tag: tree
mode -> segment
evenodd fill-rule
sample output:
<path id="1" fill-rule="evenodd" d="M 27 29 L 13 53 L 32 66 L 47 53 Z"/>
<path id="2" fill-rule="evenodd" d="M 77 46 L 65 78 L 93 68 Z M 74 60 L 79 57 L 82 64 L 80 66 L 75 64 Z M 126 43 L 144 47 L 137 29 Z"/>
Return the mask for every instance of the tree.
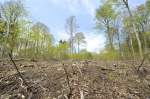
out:
<path id="1" fill-rule="evenodd" d="M 142 46 L 141 42 L 140 37 L 136 28 L 135 22 L 136 22 L 131 11 L 131 9 L 130 9 L 128 0 L 112 0 L 113 2 L 118 3 L 121 5 L 124 5 L 126 8 L 129 14 L 131 23 L 133 28 L 133 30 L 135 34 L 138 45 L 139 52 L 140 56 L 140 58 L 143 58 L 143 53 Z M 117 3 L 117 5 L 118 5 L 118 4 Z"/>
<path id="2" fill-rule="evenodd" d="M 113 35 L 114 35 L 112 30 L 113 28 L 112 24 L 113 24 L 114 19 L 116 18 L 116 14 L 114 10 L 113 9 L 112 5 L 110 3 L 106 2 L 104 4 L 99 7 L 96 11 L 96 19 L 97 25 L 102 26 L 105 28 L 107 35 L 108 40 L 110 47 L 110 49 L 114 49 L 113 42 Z"/>
<path id="3" fill-rule="evenodd" d="M 52 35 L 51 35 L 48 27 L 44 24 L 40 22 L 38 22 L 32 26 L 31 29 L 30 36 L 30 40 L 32 43 L 32 45 L 30 46 L 34 54 L 33 57 L 34 55 L 36 59 L 38 57 L 43 53 L 44 53 L 43 51 L 45 50 L 46 51 L 50 50 L 46 48 L 49 48 L 52 44 Z"/>
<path id="4" fill-rule="evenodd" d="M 124 57 L 123 56 L 123 51 L 121 46 L 121 42 L 123 42 L 123 39 L 120 38 L 124 36 L 121 36 L 122 32 L 121 30 L 122 26 L 122 20 L 123 20 L 122 16 L 118 14 L 116 17 L 116 19 L 115 19 L 113 28 L 114 36 L 115 41 L 118 43 L 118 47 L 120 58 Z"/>
<path id="5" fill-rule="evenodd" d="M 143 5 L 145 4 L 140 4 L 142 5 L 139 5 L 135 11 L 134 17 L 136 20 L 136 27 L 139 33 L 141 42 L 143 46 L 145 53 L 148 49 L 148 45 L 147 42 L 149 42 L 148 37 L 148 35 L 144 35 L 148 32 L 149 25 L 148 27 L 149 22 L 148 19 L 149 21 L 150 11 L 147 10 L 148 7 L 144 5 L 148 5 L 147 4 Z"/>
<path id="6" fill-rule="evenodd" d="M 68 58 L 68 49 L 69 47 L 68 42 L 61 40 L 60 40 L 58 45 L 55 47 L 55 51 L 54 54 L 57 59 L 64 59 Z"/>
<path id="7" fill-rule="evenodd" d="M 70 35 L 69 41 L 70 45 L 69 43 L 70 47 L 70 54 L 72 55 L 74 52 L 74 37 L 77 26 L 75 16 L 70 16 L 66 21 L 66 26 L 65 24 L 66 28 L 66 32 Z"/>
<path id="8" fill-rule="evenodd" d="M 5 44 L 6 42 L 8 46 L 5 46 L 10 53 L 13 54 L 14 49 L 16 45 L 17 39 L 20 32 L 20 28 L 21 28 L 19 25 L 19 20 L 26 15 L 26 10 L 25 10 L 23 5 L 21 1 L 17 0 L 18 1 L 8 1 L 4 3 L 1 7 L 1 14 L 3 19 L 6 24 L 5 32 L 4 34 L 6 38 L 5 39 Z"/>
<path id="9" fill-rule="evenodd" d="M 78 53 L 80 52 L 80 47 L 81 45 L 86 43 L 84 34 L 81 32 L 79 32 L 75 34 L 74 40 L 77 45 Z"/>
<path id="10" fill-rule="evenodd" d="M 123 23 L 122 21 L 123 26 L 122 29 L 125 36 L 125 41 L 123 45 L 127 45 L 131 56 L 134 57 L 135 57 L 135 52 L 133 40 L 134 36 L 133 34 L 134 34 L 132 30 L 133 30 L 132 27 L 131 20 L 130 22 L 130 17 L 128 16 L 124 16 L 123 19 Z"/>

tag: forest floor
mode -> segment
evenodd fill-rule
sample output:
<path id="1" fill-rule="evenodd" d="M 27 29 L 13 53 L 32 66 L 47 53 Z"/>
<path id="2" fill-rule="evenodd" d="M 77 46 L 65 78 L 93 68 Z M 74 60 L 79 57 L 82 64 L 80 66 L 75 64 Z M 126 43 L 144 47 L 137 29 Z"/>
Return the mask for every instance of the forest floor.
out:
<path id="1" fill-rule="evenodd" d="M 1 61 L 0 64 L 0 99 L 150 99 L 150 63 L 144 63 L 142 67 L 138 71 L 137 69 L 141 61 L 132 62 L 134 61 L 96 61 L 92 60 L 84 61 L 62 61 L 64 62 L 56 61 L 30 61 L 20 60 L 15 62 L 25 81 L 22 86 L 22 80 L 17 73 L 12 63 L 8 61 Z"/>

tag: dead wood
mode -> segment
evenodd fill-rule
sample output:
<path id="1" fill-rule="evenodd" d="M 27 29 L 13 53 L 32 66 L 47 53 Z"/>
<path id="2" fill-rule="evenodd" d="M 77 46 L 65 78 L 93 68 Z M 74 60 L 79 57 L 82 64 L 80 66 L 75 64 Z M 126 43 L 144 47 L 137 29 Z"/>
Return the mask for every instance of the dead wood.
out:
<path id="1" fill-rule="evenodd" d="M 12 59 L 15 61 L 24 61 L 29 59 L 22 58 L 18 58 L 16 59 Z M 6 58 L 4 59 L 0 59 L 0 62 L 8 61 L 9 59 L 10 58 Z"/>
<path id="2" fill-rule="evenodd" d="M 146 53 L 144 56 L 144 57 L 141 62 L 139 66 L 138 67 L 137 71 L 139 72 L 141 67 L 142 67 L 145 61 L 148 57 L 148 56 L 150 53 Z"/>
<path id="3" fill-rule="evenodd" d="M 17 72 L 17 73 L 23 81 L 24 84 L 27 85 L 26 81 L 20 72 L 14 60 L 13 59 L 11 54 L 9 52 L 9 56 L 10 60 L 13 64 L 13 65 L 15 68 Z"/>
<path id="4" fill-rule="evenodd" d="M 68 73 L 66 68 L 64 64 L 63 63 L 63 68 L 66 75 L 66 80 L 69 90 L 68 96 L 67 94 L 68 99 L 71 99 L 72 95 L 72 92 L 73 90 L 70 84 L 69 74 Z"/>
<path id="5" fill-rule="evenodd" d="M 104 66 L 105 62 L 101 62 L 97 61 L 94 64 L 93 60 L 88 66 L 84 66 L 80 63 L 73 66 L 76 73 L 74 75 L 71 66 L 73 63 L 68 64 L 70 63 L 65 62 L 65 64 L 54 62 L 53 63 L 49 62 L 42 61 L 34 63 L 30 61 L 21 62 L 22 66 L 25 66 L 29 64 L 32 64 L 36 67 L 32 68 L 19 68 L 19 71 L 24 71 L 24 72 L 20 74 L 24 77 L 28 84 L 27 90 L 28 91 L 23 94 L 20 89 L 21 88 L 20 81 L 18 80 L 20 76 L 18 78 L 19 73 L 16 73 L 16 69 L 11 68 L 9 69 L 2 69 L 0 77 L 0 98 L 6 99 L 8 95 L 9 96 L 14 96 L 20 94 L 25 96 L 25 98 L 30 97 L 34 99 L 68 99 L 112 99 L 110 98 L 119 99 L 123 98 L 125 99 L 129 99 L 129 95 L 133 99 L 145 99 L 147 98 L 144 98 L 149 96 L 149 89 L 148 85 L 140 81 L 139 77 L 137 77 L 137 74 L 133 72 L 133 66 L 130 62 L 126 63 L 125 61 L 120 62 L 117 67 L 119 68 L 115 69 L 117 68 L 112 68 L 112 65 L 115 61 L 109 62 L 107 67 Z M 149 80 L 150 75 L 147 75 L 145 79 L 148 83 L 149 85 L 150 78 Z M 20 62 L 15 61 L 15 64 L 20 64 Z M 6 65 L 10 66 L 8 63 L 4 62 Z M 146 70 L 150 69 L 147 65 Z M 82 74 L 79 72 L 79 68 L 81 70 Z M 2 62 L 0 65 L 4 67 Z M 134 62 L 137 63 L 134 65 L 138 65 L 138 62 Z M 145 67 L 140 69 L 140 71 L 145 68 Z M 4 72 L 9 72 L 5 75 Z M 43 66 L 48 68 L 40 68 L 43 67 Z M 132 90 L 128 90 L 129 87 Z M 128 76 L 125 74 L 128 73 Z M 75 66 L 77 65 L 78 67 Z"/>

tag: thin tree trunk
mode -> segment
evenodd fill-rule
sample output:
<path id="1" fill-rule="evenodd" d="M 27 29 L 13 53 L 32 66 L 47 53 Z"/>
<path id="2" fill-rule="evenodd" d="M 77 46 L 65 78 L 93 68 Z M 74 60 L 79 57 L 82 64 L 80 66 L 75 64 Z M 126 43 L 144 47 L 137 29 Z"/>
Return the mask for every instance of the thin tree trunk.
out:
<path id="1" fill-rule="evenodd" d="M 143 54 L 142 47 L 139 35 L 137 31 L 136 32 L 136 27 L 134 21 L 133 16 L 131 12 L 128 4 L 128 0 L 123 0 L 124 3 L 127 9 L 130 16 L 133 28 L 134 32 L 136 36 L 137 41 L 139 49 L 140 58 L 143 59 Z"/>
<path id="2" fill-rule="evenodd" d="M 120 57 L 123 57 L 122 48 L 121 47 L 120 40 L 120 36 L 118 31 L 117 30 L 118 41 L 119 49 Z"/>
<path id="3" fill-rule="evenodd" d="M 78 40 L 78 55 L 80 51 L 80 47 L 79 38 Z"/>
<path id="4" fill-rule="evenodd" d="M 128 36 L 129 40 L 130 46 L 129 46 L 131 49 L 132 54 L 131 54 L 134 59 L 135 59 L 135 51 L 133 46 L 133 42 L 132 37 L 130 32 L 129 34 L 129 38 Z"/>
<path id="5" fill-rule="evenodd" d="M 109 24 L 108 22 L 107 29 L 108 36 L 110 47 L 110 49 L 113 50 L 114 49 L 113 44 L 112 38 L 110 34 L 110 31 Z"/>

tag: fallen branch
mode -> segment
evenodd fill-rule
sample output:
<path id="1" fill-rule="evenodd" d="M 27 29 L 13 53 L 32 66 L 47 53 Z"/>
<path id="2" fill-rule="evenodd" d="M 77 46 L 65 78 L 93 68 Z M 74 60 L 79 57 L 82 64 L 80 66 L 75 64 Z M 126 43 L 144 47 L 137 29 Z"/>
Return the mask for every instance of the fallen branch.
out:
<path id="1" fill-rule="evenodd" d="M 26 86 L 27 84 L 25 80 L 19 70 L 14 60 L 13 59 L 11 54 L 9 52 L 9 56 L 10 60 L 13 64 L 13 65 L 15 68 L 18 74 L 23 81 L 23 82 Z"/>
<path id="2" fill-rule="evenodd" d="M 86 99 L 84 98 L 84 94 L 83 90 L 80 90 L 80 99 Z"/>
<path id="3" fill-rule="evenodd" d="M 17 59 L 12 59 L 15 61 L 21 61 L 28 60 L 23 58 L 19 58 Z M 10 59 L 8 58 L 3 58 L 5 59 L 0 59 L 0 62 L 7 61 Z"/>
<path id="4" fill-rule="evenodd" d="M 64 64 L 63 63 L 63 68 L 66 75 L 66 78 L 67 84 L 69 88 L 69 94 L 67 95 L 68 99 L 71 99 L 72 93 L 72 89 L 70 84 L 69 75 L 66 68 Z"/>
<path id="5" fill-rule="evenodd" d="M 83 76 L 83 74 L 79 66 L 77 65 L 79 64 L 74 64 L 70 66 L 74 66 L 77 67 L 78 70 L 81 76 Z M 72 67 L 72 68 L 73 68 L 74 67 Z M 75 73 L 75 70 L 74 71 Z"/>
<path id="6" fill-rule="evenodd" d="M 138 67 L 137 71 L 139 71 L 142 66 L 143 66 L 144 62 L 145 61 L 147 57 L 150 53 L 148 53 L 144 55 L 144 57 L 141 62 L 139 66 Z"/>

